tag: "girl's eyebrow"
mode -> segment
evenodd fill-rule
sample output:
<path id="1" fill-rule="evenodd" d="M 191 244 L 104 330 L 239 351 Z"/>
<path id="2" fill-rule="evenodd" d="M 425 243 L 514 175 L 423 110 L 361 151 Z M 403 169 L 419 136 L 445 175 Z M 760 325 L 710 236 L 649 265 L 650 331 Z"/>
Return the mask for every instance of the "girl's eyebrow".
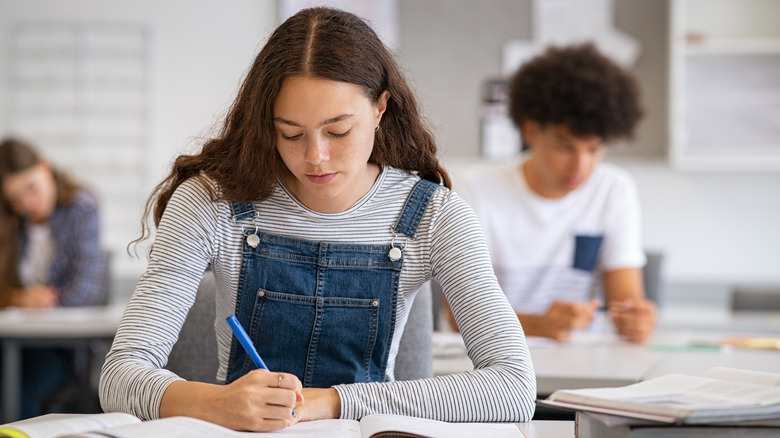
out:
<path id="1" fill-rule="evenodd" d="M 344 120 L 353 116 L 353 114 L 343 114 L 338 116 L 328 119 L 321 123 L 320 126 L 324 126 L 330 124 L 336 123 L 340 121 Z M 276 122 L 296 127 L 302 127 L 299 123 L 279 117 L 275 117 L 272 121 Z"/>

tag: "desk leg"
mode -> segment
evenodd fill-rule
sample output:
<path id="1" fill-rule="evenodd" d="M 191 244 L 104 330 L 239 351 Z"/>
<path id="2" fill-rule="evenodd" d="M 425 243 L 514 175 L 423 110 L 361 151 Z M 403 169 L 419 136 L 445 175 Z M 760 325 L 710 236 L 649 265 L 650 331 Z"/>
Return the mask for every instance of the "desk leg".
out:
<path id="1" fill-rule="evenodd" d="M 19 420 L 19 411 L 21 400 L 21 350 L 20 343 L 14 340 L 4 340 L 3 345 L 3 403 L 2 422 L 5 423 Z"/>

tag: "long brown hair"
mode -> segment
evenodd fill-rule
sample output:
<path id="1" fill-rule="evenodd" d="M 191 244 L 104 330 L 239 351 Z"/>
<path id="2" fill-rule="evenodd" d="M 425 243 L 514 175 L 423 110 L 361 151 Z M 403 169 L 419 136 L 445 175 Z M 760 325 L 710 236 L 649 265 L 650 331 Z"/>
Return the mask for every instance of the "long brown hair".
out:
<path id="1" fill-rule="evenodd" d="M 174 162 L 172 171 L 154 190 L 144 208 L 144 219 L 151 215 L 157 227 L 173 191 L 188 178 L 206 175 L 217 183 L 221 191 L 218 199 L 245 202 L 265 199 L 270 196 L 276 184 L 277 175 L 284 165 L 276 149 L 276 139 L 273 121 L 273 106 L 284 79 L 291 76 L 316 77 L 359 85 L 374 104 L 385 89 L 390 93 L 388 106 L 381 120 L 369 162 L 394 167 L 416 173 L 422 178 L 451 187 L 449 176 L 437 160 L 435 140 L 422 121 L 416 100 L 392 55 L 375 33 L 363 20 L 353 14 L 336 9 L 320 7 L 302 10 L 288 19 L 274 31 L 255 59 L 217 137 L 206 142 L 198 155 L 180 155 Z M 134 244 L 147 238 L 150 231 L 143 219 L 141 236 Z"/>
<path id="2" fill-rule="evenodd" d="M 4 307 L 7 301 L 10 290 L 22 286 L 17 267 L 18 259 L 18 240 L 21 233 L 23 218 L 14 212 L 9 202 L 4 196 L 0 195 L 0 307 Z M 6 138 L 0 144 L 0 185 L 4 182 L 6 177 L 30 169 L 41 162 L 42 158 L 29 143 L 16 138 Z M 57 197 L 56 203 L 60 206 L 69 204 L 80 187 L 65 174 L 51 166 L 55 181 Z"/>

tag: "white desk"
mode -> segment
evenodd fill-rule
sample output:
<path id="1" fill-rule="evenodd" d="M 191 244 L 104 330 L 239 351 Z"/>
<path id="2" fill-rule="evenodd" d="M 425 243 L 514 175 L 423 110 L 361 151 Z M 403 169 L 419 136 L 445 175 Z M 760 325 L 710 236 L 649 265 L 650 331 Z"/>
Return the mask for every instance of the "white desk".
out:
<path id="1" fill-rule="evenodd" d="M 761 312 L 749 311 L 731 312 L 724 309 L 700 309 L 687 306 L 681 306 L 662 310 L 660 316 L 658 326 L 660 330 L 693 330 L 699 332 L 723 332 L 763 334 L 780 334 L 780 312 Z"/>
<path id="2" fill-rule="evenodd" d="M 570 389 L 592 387 L 622 386 L 642 380 L 648 370 L 664 355 L 664 351 L 652 351 L 643 346 L 621 340 L 613 334 L 593 333 L 576 333 L 569 342 L 557 342 L 549 339 L 532 337 L 527 338 L 537 378 L 537 395 L 544 396 L 551 394 L 554 390 L 564 388 Z M 474 369 L 467 354 L 460 334 L 451 332 L 434 332 L 434 375 L 444 375 Z"/>
<path id="3" fill-rule="evenodd" d="M 694 322 L 694 329 L 671 329 L 661 323 L 649 345 L 638 345 L 621 340 L 611 333 L 575 333 L 570 341 L 559 343 L 548 339 L 529 337 L 528 342 L 537 378 L 537 394 L 543 398 L 558 389 L 572 389 L 592 387 L 622 386 L 668 373 L 680 373 L 698 375 L 713 366 L 723 366 L 773 372 L 780 370 L 780 351 L 765 351 L 715 346 L 717 342 L 733 335 L 780 336 L 780 318 L 776 315 L 760 315 L 754 319 L 741 313 L 717 320 L 709 320 L 711 325 L 705 325 L 706 319 Z M 473 369 L 459 334 L 450 332 L 436 332 L 434 336 L 434 375 L 443 375 Z M 726 326 L 723 321 L 731 321 Z"/>
<path id="4" fill-rule="evenodd" d="M 647 370 L 663 356 L 663 352 L 649 350 L 643 346 L 625 341 L 612 334 L 581 333 L 573 336 L 571 342 L 561 343 L 547 339 L 535 338 L 528 338 L 529 347 L 537 376 L 537 395 L 546 396 L 558 389 L 564 388 L 573 389 L 589 387 L 599 387 L 622 386 L 642 380 Z"/>
<path id="5" fill-rule="evenodd" d="M 100 307 L 60 308 L 39 310 L 27 309 L 8 309 L 0 311 L 0 343 L 2 350 L 2 374 L 3 378 L 2 415 L 0 421 L 7 422 L 18 419 L 21 388 L 21 351 L 23 347 L 71 347 L 85 345 L 96 339 L 113 339 L 123 312 L 123 307 Z"/>
<path id="6" fill-rule="evenodd" d="M 556 421 L 536 420 L 526 423 L 517 423 L 518 427 L 526 438 L 575 438 L 574 421 Z"/>

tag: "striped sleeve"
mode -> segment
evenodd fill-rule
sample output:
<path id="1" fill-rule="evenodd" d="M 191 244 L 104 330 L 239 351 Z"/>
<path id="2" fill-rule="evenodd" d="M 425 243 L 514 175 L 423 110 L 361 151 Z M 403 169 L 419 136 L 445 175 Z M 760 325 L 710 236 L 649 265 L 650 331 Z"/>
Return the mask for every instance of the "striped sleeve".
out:
<path id="1" fill-rule="evenodd" d="M 522 328 L 499 286 L 492 269 L 486 242 L 474 212 L 457 194 L 453 194 L 433 209 L 441 208 L 429 227 L 431 270 L 440 283 L 452 308 L 474 367 L 473 371 L 421 380 L 380 383 L 368 383 L 341 385 L 336 387 L 342 401 L 341 418 L 357 419 L 369 414 L 380 413 L 409 415 L 453 422 L 507 422 L 530 421 L 535 408 L 536 386 L 534 370 Z"/>
<path id="2" fill-rule="evenodd" d="M 146 272 L 141 278 L 123 316 L 111 349 L 107 355 L 101 374 L 99 392 L 102 408 L 107 412 L 126 412 L 143 419 L 158 419 L 160 402 L 169 384 L 180 378 L 171 372 L 163 369 L 188 312 L 194 301 L 198 285 L 212 256 L 217 228 L 216 212 L 204 187 L 196 180 L 187 180 L 172 196 L 159 225 Z"/>

